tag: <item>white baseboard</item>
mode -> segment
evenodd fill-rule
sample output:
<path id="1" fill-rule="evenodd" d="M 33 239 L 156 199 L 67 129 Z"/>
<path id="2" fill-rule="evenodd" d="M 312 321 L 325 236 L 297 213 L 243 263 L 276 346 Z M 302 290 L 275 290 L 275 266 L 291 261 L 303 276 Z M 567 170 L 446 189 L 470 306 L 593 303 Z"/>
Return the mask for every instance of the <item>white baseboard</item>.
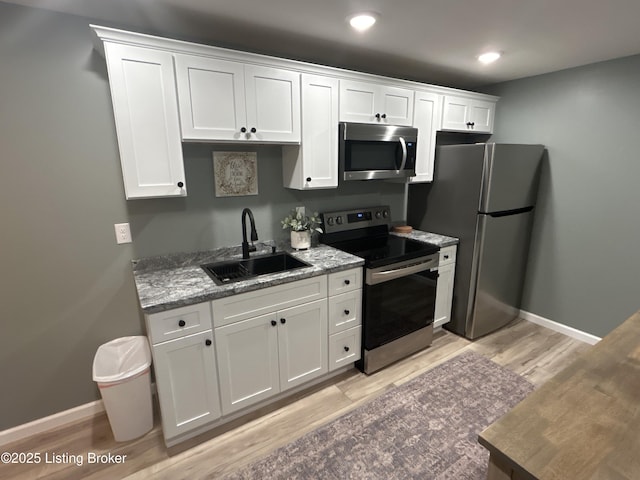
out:
<path id="1" fill-rule="evenodd" d="M 38 434 L 69 423 L 90 418 L 99 414 L 105 411 L 103 401 L 97 400 L 92 402 L 42 418 L 0 432 L 0 447 L 16 441 L 24 439 L 33 435 Z"/>
<path id="2" fill-rule="evenodd" d="M 601 338 L 596 336 L 565 325 L 526 311 L 522 310 L 520 312 L 520 317 L 535 324 L 545 327 L 586 343 L 593 345 L 599 342 Z"/>

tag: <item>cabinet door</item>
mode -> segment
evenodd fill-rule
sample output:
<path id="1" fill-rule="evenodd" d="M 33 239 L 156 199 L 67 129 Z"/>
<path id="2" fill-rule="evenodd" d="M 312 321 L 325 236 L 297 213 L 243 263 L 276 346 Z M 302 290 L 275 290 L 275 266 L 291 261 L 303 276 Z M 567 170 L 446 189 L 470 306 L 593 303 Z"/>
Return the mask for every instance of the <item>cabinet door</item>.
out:
<path id="1" fill-rule="evenodd" d="M 470 109 L 470 120 L 472 124 L 473 131 L 479 133 L 493 133 L 493 122 L 495 109 L 495 105 L 494 103 L 477 100 L 474 100 Z"/>
<path id="2" fill-rule="evenodd" d="M 340 121 L 346 122 L 369 123 L 379 123 L 411 126 L 413 118 L 413 94 L 411 90 L 372 83 L 343 80 L 340 83 Z"/>
<path id="3" fill-rule="evenodd" d="M 245 84 L 247 111 L 247 125 L 250 135 L 249 140 L 289 143 L 300 143 L 300 74 L 292 71 L 258 66 L 245 65 Z"/>
<path id="4" fill-rule="evenodd" d="M 427 182 L 431 182 L 433 178 L 434 159 L 435 155 L 436 134 L 440 126 L 440 106 L 441 100 L 439 95 L 427 92 L 416 92 L 415 98 L 414 117 L 414 121 L 413 126 L 419 130 L 417 146 L 416 173 L 415 177 L 410 178 L 410 183 Z"/>
<path id="5" fill-rule="evenodd" d="M 246 114 L 244 76 L 244 65 L 240 63 L 186 55 L 176 55 L 175 62 L 182 134 L 183 140 L 241 140 L 245 138 L 240 129 L 246 126 Z"/>
<path id="6" fill-rule="evenodd" d="M 452 306 L 454 279 L 455 263 L 450 263 L 439 267 L 438 272 L 439 273 L 436 294 L 434 320 L 434 327 L 440 326 L 450 321 L 451 310 Z"/>
<path id="7" fill-rule="evenodd" d="M 381 118 L 378 122 L 393 125 L 411 126 L 413 121 L 414 97 L 413 91 L 408 89 L 393 87 L 381 86 L 379 92 L 380 106 L 377 110 L 381 112 Z"/>
<path id="8" fill-rule="evenodd" d="M 279 392 L 278 345 L 276 315 L 272 313 L 242 321 L 221 327 L 215 329 L 215 339 L 220 381 L 220 385 L 223 414 L 228 414 L 272 396 Z"/>
<path id="9" fill-rule="evenodd" d="M 328 341 L 327 300 L 320 300 L 314 302 L 283 310 L 278 312 L 278 348 L 280 363 L 280 379 L 281 391 L 301 384 L 328 372 Z"/>
<path id="10" fill-rule="evenodd" d="M 467 131 L 469 128 L 467 124 L 470 120 L 470 114 L 471 100 L 467 98 L 452 96 L 446 95 L 448 96 L 444 96 L 442 118 L 442 130 L 446 130 Z"/>
<path id="11" fill-rule="evenodd" d="M 154 368 L 162 419 L 163 432 L 166 440 L 218 419 L 221 415 L 212 331 L 208 331 L 154 345 L 153 349 Z"/>
<path id="12" fill-rule="evenodd" d="M 126 199 L 155 197 L 186 196 L 186 191 L 175 80 L 172 55 L 168 52 L 105 42 L 105 50 L 125 191 Z"/>
<path id="13" fill-rule="evenodd" d="M 376 98 L 377 90 L 376 85 L 363 82 L 357 82 L 345 80 L 340 80 L 340 102 L 339 113 L 340 121 L 345 122 L 370 123 L 376 123 Z"/>
<path id="14" fill-rule="evenodd" d="M 301 78 L 302 96 L 302 141 L 300 146 L 283 146 L 283 181 L 285 187 L 303 190 L 321 188 L 336 188 L 338 184 L 338 101 L 339 94 L 338 80 L 333 78 L 303 74 Z"/>

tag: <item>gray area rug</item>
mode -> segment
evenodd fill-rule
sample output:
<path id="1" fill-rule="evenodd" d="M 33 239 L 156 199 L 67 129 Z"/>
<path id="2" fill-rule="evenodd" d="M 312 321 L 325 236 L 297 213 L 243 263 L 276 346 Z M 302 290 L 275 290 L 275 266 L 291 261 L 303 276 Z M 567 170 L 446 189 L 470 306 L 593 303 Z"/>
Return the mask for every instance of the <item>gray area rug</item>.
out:
<path id="1" fill-rule="evenodd" d="M 534 388 L 527 380 L 481 356 L 472 352 L 464 352 L 403 385 L 391 390 L 322 427 L 277 450 L 268 456 L 232 474 L 224 479 L 281 479 L 328 480 L 359 479 L 392 480 L 420 479 L 485 480 L 489 454 L 477 441 L 478 434 L 528 395 Z"/>

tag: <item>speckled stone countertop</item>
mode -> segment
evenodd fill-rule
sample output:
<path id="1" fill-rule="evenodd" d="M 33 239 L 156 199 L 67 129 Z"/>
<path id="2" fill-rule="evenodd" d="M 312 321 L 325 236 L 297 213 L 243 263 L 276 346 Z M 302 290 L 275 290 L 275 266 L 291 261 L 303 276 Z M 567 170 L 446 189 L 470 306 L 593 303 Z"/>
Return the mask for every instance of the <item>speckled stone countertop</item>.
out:
<path id="1" fill-rule="evenodd" d="M 311 266 L 273 274 L 263 275 L 224 285 L 217 285 L 200 266 L 202 265 L 241 258 L 241 246 L 219 248 L 209 251 L 182 253 L 133 260 L 133 271 L 140 304 L 144 313 L 149 314 L 212 300 L 236 294 L 357 267 L 364 265 L 363 259 L 328 246 L 320 244 L 304 251 L 295 251 L 286 243 L 256 242 L 257 251 L 250 254 L 254 256 L 271 253 L 273 245 L 277 247 L 277 251 L 285 251 Z M 415 230 L 407 234 L 392 233 L 392 234 L 438 245 L 442 247 L 457 244 L 456 238 Z"/>
<path id="2" fill-rule="evenodd" d="M 414 230 L 411 232 L 406 234 L 394 232 L 390 233 L 398 236 L 410 238 L 418 241 L 425 242 L 438 245 L 442 248 L 448 246 L 455 245 L 459 243 L 459 238 L 451 237 L 433 233 L 416 230 Z"/>
<path id="3" fill-rule="evenodd" d="M 328 246 L 319 245 L 304 251 L 296 251 L 284 245 L 278 245 L 277 251 L 286 251 L 295 257 L 310 264 L 310 266 L 273 274 L 262 275 L 245 280 L 217 286 L 200 265 L 241 258 L 241 246 L 214 249 L 210 251 L 178 254 L 146 258 L 133 261 L 134 278 L 141 307 L 145 314 L 154 313 L 281 284 L 316 276 L 362 266 L 364 263 L 363 259 Z M 250 254 L 253 256 L 270 253 L 274 242 L 256 242 L 257 251 Z"/>

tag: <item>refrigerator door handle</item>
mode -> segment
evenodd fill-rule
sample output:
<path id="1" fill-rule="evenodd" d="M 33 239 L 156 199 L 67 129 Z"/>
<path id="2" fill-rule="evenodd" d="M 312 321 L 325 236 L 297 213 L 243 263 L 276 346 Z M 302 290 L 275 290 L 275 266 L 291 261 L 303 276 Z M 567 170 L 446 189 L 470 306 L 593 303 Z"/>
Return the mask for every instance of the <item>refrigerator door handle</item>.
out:
<path id="1" fill-rule="evenodd" d="M 535 208 L 532 206 L 525 207 L 516 209 L 500 211 L 496 212 L 490 212 L 486 213 L 480 212 L 478 213 L 488 215 L 494 218 L 504 217 L 507 216 L 530 212 Z"/>

